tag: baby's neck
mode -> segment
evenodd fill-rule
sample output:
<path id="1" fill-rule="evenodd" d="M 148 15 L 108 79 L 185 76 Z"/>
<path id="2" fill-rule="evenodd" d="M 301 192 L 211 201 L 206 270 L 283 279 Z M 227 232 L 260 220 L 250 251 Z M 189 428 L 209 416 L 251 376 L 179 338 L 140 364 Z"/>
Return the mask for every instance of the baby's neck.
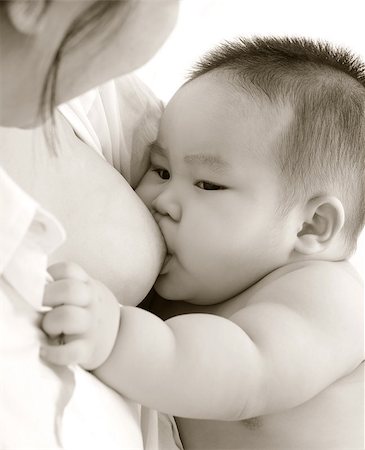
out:
<path id="1" fill-rule="evenodd" d="M 249 287 L 232 298 L 224 300 L 220 303 L 209 305 L 198 305 L 182 301 L 167 300 L 162 298 L 154 290 L 150 295 L 149 302 L 144 307 L 164 320 L 168 319 L 175 316 L 188 313 L 202 313 L 213 314 L 228 318 L 237 311 L 245 307 L 253 296 L 260 290 L 277 279 L 291 272 L 295 271 L 320 260 L 319 258 L 310 260 L 309 258 L 284 265 L 274 270 Z M 347 267 L 349 271 L 354 272 L 354 270 L 347 261 L 339 262 Z"/>

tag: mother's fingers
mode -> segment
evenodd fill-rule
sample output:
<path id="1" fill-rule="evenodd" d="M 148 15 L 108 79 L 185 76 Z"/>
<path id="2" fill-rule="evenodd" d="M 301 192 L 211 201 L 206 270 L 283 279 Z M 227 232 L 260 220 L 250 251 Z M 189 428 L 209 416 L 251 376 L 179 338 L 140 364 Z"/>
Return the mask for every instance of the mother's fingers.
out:
<path id="1" fill-rule="evenodd" d="M 41 347 L 40 352 L 40 356 L 44 359 L 51 363 L 58 365 L 67 365 L 76 363 L 81 364 L 85 361 L 87 361 L 91 354 L 91 350 L 86 341 L 81 339 L 77 339 L 64 345 L 57 346 L 53 345 L 46 345 Z"/>
<path id="2" fill-rule="evenodd" d="M 88 310 L 75 306 L 66 305 L 53 309 L 45 314 L 42 321 L 42 328 L 49 336 L 56 336 L 62 333 L 66 335 L 73 334 L 80 334 L 85 333 L 89 330 L 91 323 L 91 316 Z"/>
<path id="3" fill-rule="evenodd" d="M 84 307 L 91 303 L 92 292 L 89 285 L 82 281 L 71 279 L 62 279 L 50 283 L 45 286 L 43 301 L 43 305 L 53 307 L 67 304 Z"/>
<path id="4" fill-rule="evenodd" d="M 90 278 L 86 271 L 82 267 L 75 263 L 69 262 L 60 262 L 52 265 L 47 268 L 48 272 L 54 280 L 68 279 L 72 279 L 87 282 Z"/>

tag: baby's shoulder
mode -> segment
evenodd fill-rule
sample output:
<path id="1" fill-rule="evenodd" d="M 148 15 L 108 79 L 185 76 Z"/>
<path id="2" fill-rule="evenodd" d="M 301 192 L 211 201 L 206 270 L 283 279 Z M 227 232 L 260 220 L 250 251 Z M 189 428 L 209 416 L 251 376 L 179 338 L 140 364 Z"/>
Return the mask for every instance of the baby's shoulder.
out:
<path id="1" fill-rule="evenodd" d="M 329 285 L 334 288 L 341 287 L 351 289 L 353 288 L 356 291 L 363 288 L 363 281 L 358 273 L 348 260 L 342 261 L 308 261 L 304 263 L 302 268 L 298 268 L 298 270 L 294 270 L 295 278 L 304 282 L 309 282 L 309 286 L 315 284 L 315 286 L 322 285 L 324 289 Z"/>
<path id="2" fill-rule="evenodd" d="M 349 286 L 352 285 L 355 287 L 361 287 L 363 283 L 360 276 L 351 264 L 347 261 L 334 261 L 308 260 L 287 265 L 280 268 L 273 272 L 273 279 L 282 280 L 286 283 L 299 282 L 309 283 L 310 287 L 313 283 L 316 287 L 325 286 L 327 283 L 333 286 L 345 284 Z"/>
<path id="3" fill-rule="evenodd" d="M 334 303 L 339 302 L 340 304 L 344 302 L 348 303 L 363 301 L 363 283 L 359 275 L 348 261 L 340 261 L 336 262 L 328 261 L 304 261 L 284 266 L 274 271 L 258 283 L 254 288 L 252 294 L 248 303 L 267 300 L 269 297 L 271 301 L 283 303 L 302 301 L 306 303 L 320 302 L 323 303 L 331 303 L 334 307 Z"/>

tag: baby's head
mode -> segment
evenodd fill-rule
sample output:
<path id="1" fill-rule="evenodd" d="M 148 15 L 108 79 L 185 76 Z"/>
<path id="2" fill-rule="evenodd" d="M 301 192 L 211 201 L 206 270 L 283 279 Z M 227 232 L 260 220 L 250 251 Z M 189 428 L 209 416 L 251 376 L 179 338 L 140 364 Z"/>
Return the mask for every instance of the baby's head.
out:
<path id="1" fill-rule="evenodd" d="M 235 296 L 278 267 L 304 259 L 338 260 L 346 258 L 355 247 L 357 237 L 364 224 L 365 184 L 365 67 L 348 52 L 302 39 L 278 39 L 270 38 L 224 44 L 201 61 L 186 84 L 181 88 L 166 107 L 157 140 L 151 147 L 151 167 L 136 190 L 154 215 L 165 238 L 169 253 L 155 286 L 160 295 L 166 298 L 204 304 L 220 302 Z"/>

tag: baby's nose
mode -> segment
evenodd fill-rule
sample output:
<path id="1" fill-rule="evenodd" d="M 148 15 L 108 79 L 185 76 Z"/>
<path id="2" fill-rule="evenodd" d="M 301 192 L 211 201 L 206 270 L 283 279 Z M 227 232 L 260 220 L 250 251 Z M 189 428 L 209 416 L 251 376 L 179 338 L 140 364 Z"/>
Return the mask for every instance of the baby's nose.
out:
<path id="1" fill-rule="evenodd" d="M 152 205 L 152 209 L 162 216 L 168 216 L 174 221 L 178 222 L 181 220 L 182 212 L 181 205 L 177 198 L 173 194 L 170 190 L 165 190 L 153 200 Z"/>

